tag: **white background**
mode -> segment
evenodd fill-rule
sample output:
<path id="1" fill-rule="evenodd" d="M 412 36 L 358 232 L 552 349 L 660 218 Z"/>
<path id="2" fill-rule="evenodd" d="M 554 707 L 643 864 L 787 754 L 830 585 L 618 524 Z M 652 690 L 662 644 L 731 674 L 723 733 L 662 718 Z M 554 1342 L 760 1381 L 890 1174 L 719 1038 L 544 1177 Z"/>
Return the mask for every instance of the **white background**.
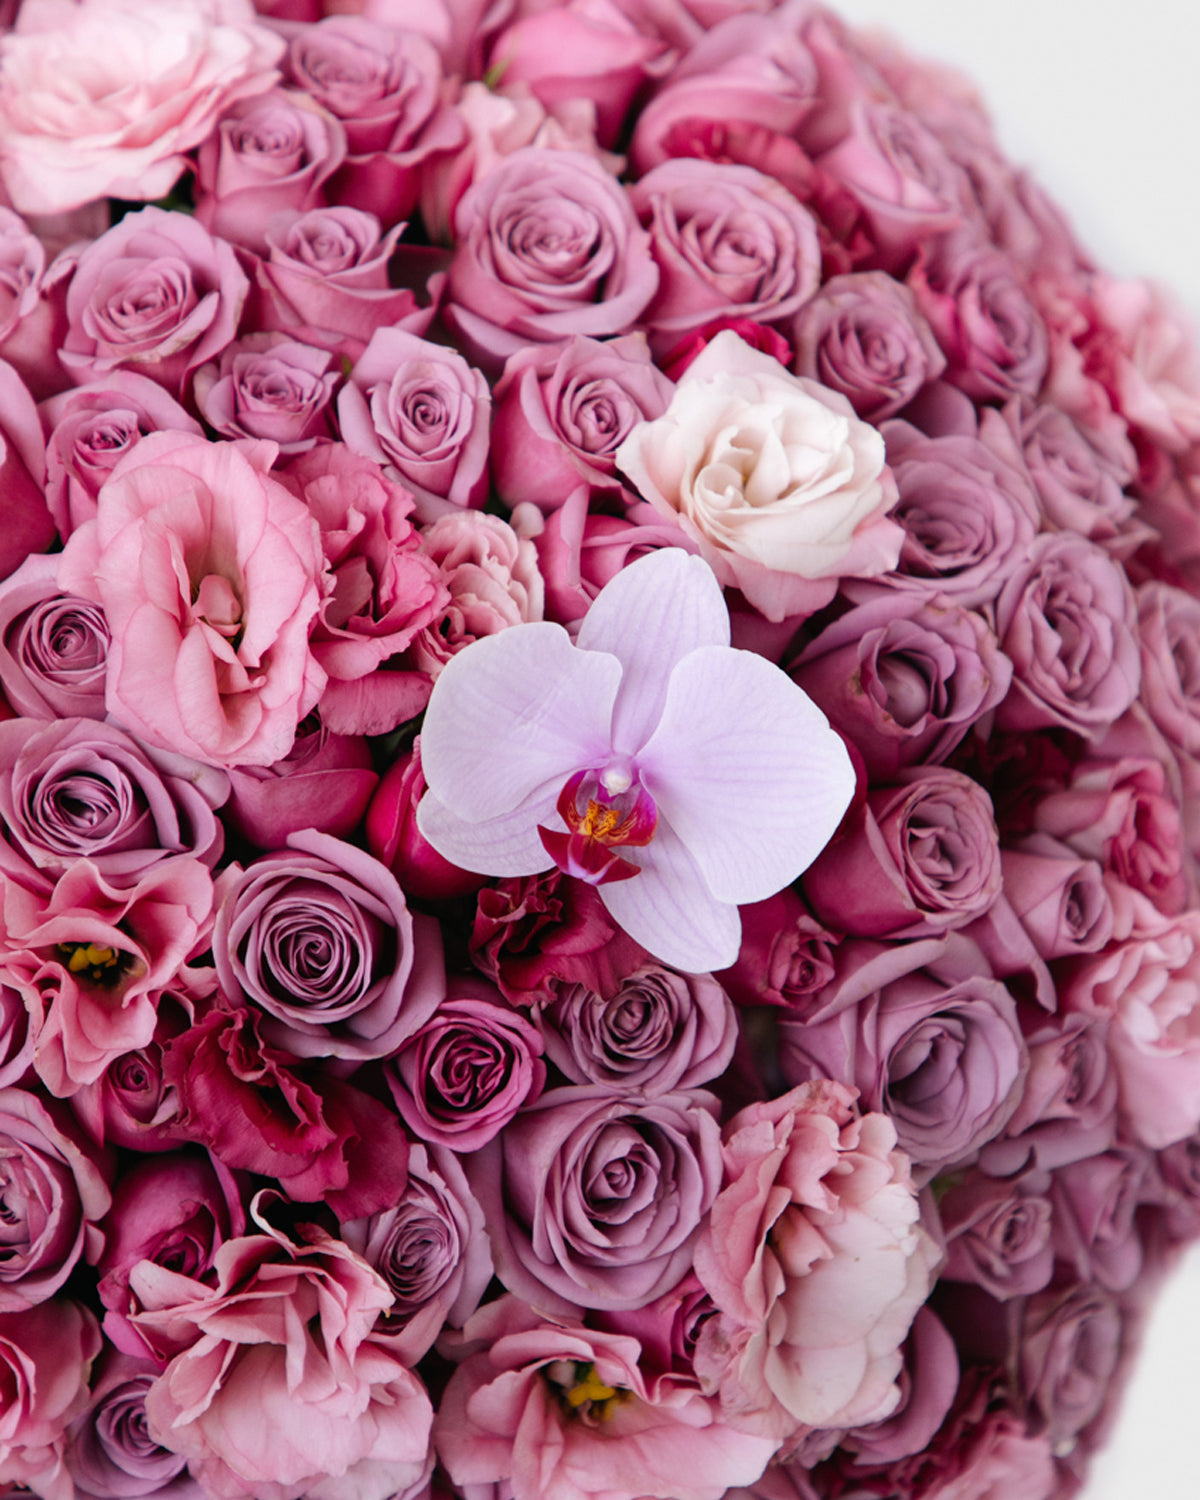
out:
<path id="1" fill-rule="evenodd" d="M 1200 316 L 1200 5 L 1188 0 L 862 0 L 827 0 L 850 23 L 883 26 L 912 51 L 960 66 L 981 90 L 1010 158 L 1029 165 L 1064 209 L 1097 262 L 1119 275 L 1153 276 L 1173 288 L 1195 320 Z M 1193 1252 L 1158 1303 L 1113 1442 L 1097 1463 L 1084 1500 L 1193 1500 L 1200 1495 L 1200 1251 Z"/>

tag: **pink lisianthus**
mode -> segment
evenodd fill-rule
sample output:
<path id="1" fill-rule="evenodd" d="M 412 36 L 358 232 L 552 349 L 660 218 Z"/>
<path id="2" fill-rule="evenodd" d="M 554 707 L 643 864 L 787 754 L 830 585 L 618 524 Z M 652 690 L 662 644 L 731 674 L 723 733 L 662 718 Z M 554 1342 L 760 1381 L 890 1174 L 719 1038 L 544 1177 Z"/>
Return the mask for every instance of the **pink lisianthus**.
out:
<path id="1" fill-rule="evenodd" d="M 418 1377 L 372 1334 L 376 1319 L 393 1301 L 385 1281 L 349 1247 L 311 1224 L 296 1243 L 271 1227 L 259 1213 L 259 1232 L 225 1242 L 215 1255 L 215 1288 L 145 1260 L 131 1271 L 130 1284 L 145 1309 L 134 1321 L 149 1332 L 160 1332 L 178 1350 L 145 1396 L 149 1434 L 184 1457 L 208 1493 L 268 1500 L 295 1500 L 321 1483 L 320 1494 L 351 1500 L 381 1500 L 403 1489 L 422 1472 L 433 1410 Z"/>
<path id="2" fill-rule="evenodd" d="M 50 0 L 27 0 L 20 8 L 19 24 L 0 42 L 0 174 L 15 204 L 26 214 L 57 214 L 107 196 L 150 200 L 166 196 L 186 166 L 185 153 L 207 138 L 219 113 L 236 101 L 264 91 L 275 82 L 284 44 L 258 22 L 250 0 L 178 0 L 149 6 L 136 0 L 88 0 L 67 7 Z"/>
<path id="3" fill-rule="evenodd" d="M 595 883 L 612 918 L 653 955 L 684 970 L 702 972 L 732 964 L 740 943 L 737 904 L 764 899 L 794 879 L 832 835 L 854 788 L 847 750 L 806 696 L 764 658 L 730 648 L 727 610 L 711 570 L 678 549 L 663 549 L 624 568 L 594 601 L 573 644 L 563 628 L 545 623 L 517 626 L 474 644 L 447 664 L 435 685 L 421 738 L 428 790 L 418 816 L 420 831 L 441 854 L 463 868 L 508 877 L 534 874 L 555 866 Z"/>
<path id="4" fill-rule="evenodd" d="M 214 443 L 185 433 L 161 432 L 144 437 L 103 489 L 96 520 L 76 530 L 60 562 L 60 584 L 103 604 L 113 638 L 108 657 L 107 703 L 117 721 L 147 741 L 215 765 L 271 764 L 288 754 L 299 722 L 315 703 L 326 676 L 309 651 L 308 631 L 320 605 L 321 549 L 317 524 L 304 506 L 268 473 L 275 445 L 259 442 Z"/>
<path id="5" fill-rule="evenodd" d="M 514 1500 L 643 1500 L 719 1500 L 730 1485 L 749 1484 L 760 1475 L 777 1446 L 772 1440 L 730 1429 L 692 1377 L 668 1375 L 648 1380 L 640 1341 L 629 1335 L 587 1329 L 577 1322 L 548 1320 L 510 1295 L 481 1309 L 467 1324 L 456 1348 L 463 1360 L 444 1394 L 435 1427 L 435 1443 L 443 1464 L 459 1486 L 502 1484 Z"/>
<path id="6" fill-rule="evenodd" d="M 697 1245 L 694 1268 L 720 1311 L 700 1332 L 695 1363 L 703 1381 L 721 1395 L 722 1409 L 733 1424 L 784 1440 L 804 1427 L 841 1427 L 877 1421 L 889 1415 L 899 1400 L 900 1349 L 915 1314 L 929 1293 L 940 1252 L 921 1224 L 907 1156 L 895 1149 L 895 1130 L 885 1115 L 856 1113 L 853 1090 L 824 1079 L 744 1110 L 725 1127 L 725 1183 Z"/>
<path id="7" fill-rule="evenodd" d="M 821 608 L 833 598 L 839 577 L 876 575 L 895 567 L 904 533 L 887 515 L 898 497 L 878 431 L 858 419 L 846 398 L 824 386 L 789 375 L 771 356 L 753 349 L 730 330 L 719 333 L 685 372 L 663 417 L 637 425 L 615 453 L 618 467 L 655 510 L 677 523 L 724 585 L 738 587 L 761 614 L 771 621 Z"/>

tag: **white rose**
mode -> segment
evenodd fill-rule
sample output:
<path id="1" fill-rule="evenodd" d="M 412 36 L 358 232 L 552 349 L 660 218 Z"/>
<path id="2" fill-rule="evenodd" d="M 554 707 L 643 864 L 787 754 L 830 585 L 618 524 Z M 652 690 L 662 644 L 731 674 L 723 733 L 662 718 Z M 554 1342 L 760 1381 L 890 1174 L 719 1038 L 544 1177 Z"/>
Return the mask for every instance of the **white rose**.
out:
<path id="1" fill-rule="evenodd" d="M 773 621 L 819 608 L 834 596 L 839 578 L 873 576 L 895 568 L 904 532 L 886 516 L 898 498 L 880 433 L 857 417 L 846 398 L 812 380 L 792 376 L 770 356 L 755 350 L 729 329 L 721 331 L 686 371 L 664 416 L 636 426 L 616 452 L 616 463 L 653 507 L 679 524 L 723 583 L 738 588 L 761 614 Z"/>

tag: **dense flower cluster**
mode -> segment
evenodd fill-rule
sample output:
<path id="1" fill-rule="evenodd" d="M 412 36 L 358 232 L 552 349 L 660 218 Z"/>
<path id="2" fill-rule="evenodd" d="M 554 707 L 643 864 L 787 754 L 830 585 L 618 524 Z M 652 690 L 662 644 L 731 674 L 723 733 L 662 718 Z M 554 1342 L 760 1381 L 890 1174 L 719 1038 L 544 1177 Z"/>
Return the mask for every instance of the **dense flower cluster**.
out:
<path id="1" fill-rule="evenodd" d="M 1082 1486 L 1158 1273 L 1200 1228 L 1200 358 L 1162 292 L 1097 271 L 1052 203 L 1004 157 L 969 86 L 848 29 L 812 0 L 0 0 L 0 1484 L 53 1500 L 673 1500 L 1060 1500 Z"/>

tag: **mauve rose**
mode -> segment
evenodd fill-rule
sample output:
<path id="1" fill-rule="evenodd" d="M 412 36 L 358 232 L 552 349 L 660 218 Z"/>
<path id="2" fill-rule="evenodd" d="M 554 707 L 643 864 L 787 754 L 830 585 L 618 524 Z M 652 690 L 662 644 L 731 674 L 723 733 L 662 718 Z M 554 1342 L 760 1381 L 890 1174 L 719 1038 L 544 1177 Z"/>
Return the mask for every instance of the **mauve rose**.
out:
<path id="1" fill-rule="evenodd" d="M 46 551 L 54 541 L 55 527 L 44 497 L 46 462 L 36 407 L 29 390 L 11 365 L 0 359 L 0 486 L 5 498 L 5 524 L 0 546 L 0 580 L 9 577 L 30 554 Z"/>
<path id="2" fill-rule="evenodd" d="M 1083 429 L 1058 407 L 1019 396 L 1008 402 L 1002 412 L 1019 446 L 1047 522 L 1055 528 L 1079 532 L 1122 556 L 1136 544 L 1140 533 L 1130 525 L 1137 503 L 1125 490 L 1135 477 L 1137 466 L 1135 453 L 1126 439 L 1113 438 L 1100 431 Z"/>
<path id="3" fill-rule="evenodd" d="M 488 1221 L 498 1276 L 508 1288 L 549 1313 L 572 1316 L 578 1308 L 627 1309 L 643 1306 L 676 1284 L 691 1265 L 694 1241 L 721 1182 L 717 1100 L 703 1091 L 677 1091 L 644 1101 L 616 1099 L 610 1090 L 592 1085 L 551 1090 L 518 1114 L 496 1138 L 466 1158 L 467 1177 Z"/>
<path id="4" fill-rule="evenodd" d="M 155 762 L 139 744 L 114 725 L 76 718 L 46 721 L 17 718 L 0 724 L 0 866 L 11 876 L 48 893 L 54 881 L 75 859 L 86 858 L 104 875 L 121 883 L 133 880 L 158 863 L 182 854 L 194 855 L 212 868 L 223 853 L 224 830 L 214 814 L 229 792 L 224 774 L 166 754 Z"/>
<path id="5" fill-rule="evenodd" d="M 193 1025 L 170 1039 L 163 1052 L 162 1073 L 176 1097 L 175 1138 L 203 1145 L 229 1167 L 275 1178 L 292 1202 L 324 1202 L 340 1220 L 366 1216 L 394 1203 L 407 1178 L 408 1140 L 393 1110 L 326 1071 L 304 1071 L 294 1058 L 262 1043 L 255 1009 L 231 1009 L 218 1003 Z"/>
<path id="6" fill-rule="evenodd" d="M 326 566 L 326 587 L 310 642 L 311 654 L 329 678 L 319 703 L 321 720 L 339 734 L 378 734 L 390 731 L 422 710 L 429 695 L 428 679 L 403 670 L 380 670 L 411 645 L 413 638 L 442 612 L 448 593 L 409 519 L 413 496 L 381 472 L 377 465 L 340 444 L 322 444 L 289 463 L 283 477 L 300 495 L 319 527 Z"/>
<path id="7" fill-rule="evenodd" d="M 899 590 L 944 594 L 965 607 L 977 607 L 995 599 L 1011 572 L 1024 560 L 1037 532 L 1039 517 L 1037 501 L 1027 474 L 1011 462 L 1012 444 L 999 412 L 983 408 L 977 435 L 956 431 L 930 437 L 898 418 L 883 427 L 888 460 L 901 494 L 892 516 L 906 531 L 897 571 L 888 581 Z"/>
<path id="8" fill-rule="evenodd" d="M 426 341 L 397 327 L 377 328 L 338 397 L 338 418 L 343 440 L 357 452 L 394 469 L 397 476 L 417 494 L 419 518 L 427 521 L 454 509 L 481 507 L 486 496 L 490 397 L 486 379 L 453 349 Z"/>
<path id="9" fill-rule="evenodd" d="M 97 519 L 75 531 L 59 561 L 59 583 L 102 603 L 112 636 L 107 665 L 107 703 L 114 717 L 146 741 L 215 765 L 271 764 L 288 754 L 299 722 L 314 705 L 325 676 L 310 654 L 307 635 L 320 604 L 321 551 L 316 523 L 305 507 L 268 473 L 275 449 L 262 442 L 211 443 L 187 434 L 159 432 L 143 439 L 105 485 Z"/>
<path id="10" fill-rule="evenodd" d="M 230 798 L 222 814 L 227 825 L 260 849 L 281 848 L 290 833 L 306 828 L 345 839 L 359 824 L 379 783 L 368 745 L 361 737 L 334 734 L 313 714 L 299 724 L 295 741 L 286 758 L 268 767 L 240 767 L 229 770 Z"/>
<path id="11" fill-rule="evenodd" d="M 1144 1250 L 1142 1231 L 1135 1217 L 1142 1202 L 1154 1193 L 1152 1156 L 1143 1148 L 1120 1146 L 1057 1168 L 1045 1190 L 1052 1206 L 1053 1248 L 1059 1263 L 1072 1264 L 1081 1281 L 1092 1282 L 1115 1294 L 1131 1289 L 1143 1270 Z"/>
<path id="12" fill-rule="evenodd" d="M 234 338 L 249 284 L 230 245 L 215 238 L 188 214 L 151 207 L 128 215 L 81 252 L 67 295 L 68 329 L 60 356 L 77 381 L 94 380 L 130 363 L 178 397 L 193 370 L 215 356 Z"/>
<path id="13" fill-rule="evenodd" d="M 65 295 L 73 267 L 70 255 L 57 254 L 86 231 L 83 225 L 66 225 L 66 243 L 56 244 L 53 225 L 45 220 L 36 221 L 37 233 L 8 207 L 0 207 L 0 356 L 14 367 L 36 399 L 44 398 L 66 382 L 58 356 L 66 326 Z M 107 204 L 100 208 L 98 232 L 107 226 Z"/>
<path id="14" fill-rule="evenodd" d="M 430 154 L 456 145 L 461 132 L 451 112 L 442 107 L 442 68 L 436 48 L 418 32 L 353 16 L 334 16 L 294 30 L 284 64 L 287 79 L 339 120 L 345 128 L 348 153 L 329 190 L 333 201 L 375 213 L 389 225 L 406 216 L 417 202 L 420 167 Z"/>
<path id="15" fill-rule="evenodd" d="M 943 596 L 880 590 L 825 627 L 787 669 L 794 680 L 810 695 L 834 725 L 857 749 L 873 782 L 893 780 L 902 767 L 944 762 L 970 730 L 1004 700 L 1013 671 L 985 617 Z"/>
<path id="16" fill-rule="evenodd" d="M 1037 396 L 1049 367 L 1047 329 L 1026 287 L 1019 266 L 1006 254 L 981 245 L 972 233 L 964 237 L 950 236 L 921 257 L 908 282 L 947 359 L 946 379 L 977 401 L 1003 400 L 1015 394 Z"/>
<path id="17" fill-rule="evenodd" d="M 45 1301 L 59 1291 L 80 1260 L 94 1261 L 104 1242 L 98 1224 L 110 1209 L 111 1197 L 97 1152 L 82 1145 L 75 1122 L 62 1106 L 19 1088 L 0 1089 L 0 1185 L 5 1205 L 4 1255 L 0 1265 L 0 1313 L 12 1313 Z"/>
<path id="18" fill-rule="evenodd" d="M 820 1016 L 805 1023 L 785 1018 L 780 1025 L 781 1066 L 789 1083 L 832 1077 L 858 1089 L 865 1108 L 884 1110 L 924 1181 L 955 1162 L 965 1160 L 1001 1131 L 1018 1105 L 1029 1063 L 1013 996 L 1001 981 L 991 976 L 979 948 L 965 935 L 953 932 L 942 938 L 885 946 L 863 940 L 841 945 L 837 986 Z"/>
<path id="19" fill-rule="evenodd" d="M 1049 1185 L 1038 1173 L 1010 1179 L 993 1178 L 971 1169 L 962 1181 L 954 1181 L 939 1199 L 938 1212 L 945 1238 L 946 1262 L 940 1275 L 949 1280 L 977 1285 L 1002 1302 L 1042 1290 L 1052 1280 L 1055 1252 L 1051 1237 L 1053 1209 L 1046 1192 Z"/>
<path id="20" fill-rule="evenodd" d="M 698 1087 L 720 1077 L 731 1060 L 739 1031 L 733 1006 L 718 982 L 710 975 L 683 975 L 657 963 L 644 963 L 623 977 L 616 988 L 599 993 L 580 984 L 560 985 L 553 1000 L 535 1007 L 534 1018 L 545 1045 L 547 1057 L 574 1084 L 597 1084 L 619 1094 L 650 1097 L 673 1090 Z"/>
<path id="21" fill-rule="evenodd" d="M 114 1059 L 149 1042 L 155 1031 L 157 998 L 176 982 L 182 969 L 208 947 L 212 921 L 213 887 L 211 872 L 197 859 L 181 855 L 135 872 L 120 884 L 107 878 L 92 861 L 80 858 L 68 864 L 49 894 L 30 892 L 9 880 L 3 903 L 7 942 L 2 971 L 28 986 L 28 1002 L 37 1030 L 34 1065 L 47 1090 L 59 1097 L 69 1097 L 86 1083 L 95 1083 Z"/>
<path id="22" fill-rule="evenodd" d="M 88 1399 L 87 1375 L 103 1341 L 93 1315 L 84 1306 L 64 1297 L 32 1308 L 0 1313 L 0 1378 L 7 1395 L 0 1421 L 0 1482 L 13 1486 L 19 1492 L 32 1492 L 48 1500 L 73 1500 L 74 1490 L 63 1460 L 67 1425 L 86 1407 Z"/>
<path id="23" fill-rule="evenodd" d="M 816 158 L 818 166 L 853 195 L 866 218 L 876 253 L 889 270 L 902 271 L 913 255 L 931 236 L 941 235 L 961 224 L 968 214 L 969 190 L 966 178 L 933 133 L 913 114 L 885 103 L 859 101 L 850 106 L 847 135 Z"/>
<path id="24" fill-rule="evenodd" d="M 921 1225 L 907 1157 L 896 1148 L 896 1132 L 884 1115 L 857 1113 L 852 1090 L 824 1079 L 740 1111 L 724 1128 L 724 1184 L 696 1247 L 696 1273 L 720 1311 L 698 1331 L 695 1366 L 705 1388 L 718 1390 L 728 1419 L 741 1428 L 785 1440 L 802 1427 L 841 1427 L 871 1422 L 888 1416 L 899 1399 L 900 1348 L 918 1308 L 928 1295 L 939 1250 Z"/>
<path id="25" fill-rule="evenodd" d="M 1113 932 L 1113 904 L 1098 862 L 1080 859 L 1071 848 L 1041 834 L 1000 852 L 1005 894 L 1041 957 L 1047 961 L 1081 953 L 1097 951 L 1105 946 Z"/>
<path id="26" fill-rule="evenodd" d="M 621 489 L 614 453 L 637 423 L 661 417 L 670 400 L 674 385 L 654 365 L 644 336 L 632 335 L 603 342 L 576 336 L 561 346 L 530 346 L 511 356 L 494 391 L 495 405 L 491 433 L 491 465 L 494 488 L 511 507 L 527 500 L 547 512 L 557 509 L 580 483 L 605 495 Z"/>
<path id="27" fill-rule="evenodd" d="M 200 426 L 154 379 L 120 368 L 101 379 L 58 394 L 40 404 L 39 411 L 46 436 L 46 496 L 48 508 L 64 541 L 83 522 L 96 516 L 98 493 L 116 466 L 145 434 L 157 430 L 176 430 L 200 436 Z"/>
<path id="28" fill-rule="evenodd" d="M 811 997 L 832 981 L 834 970 L 832 950 L 836 940 L 813 916 L 793 889 L 787 888 L 768 900 L 740 908 L 742 920 L 742 942 L 737 963 L 716 977 L 738 1006 L 769 1005 L 803 1011 Z"/>
<path id="29" fill-rule="evenodd" d="M 319 438 L 332 436 L 330 405 L 337 377 L 331 352 L 291 340 L 281 333 L 250 334 L 226 347 L 218 361 L 201 366 L 194 374 L 193 397 L 203 419 L 219 436 L 261 438 L 277 443 L 282 454 L 302 453 L 313 446 Z"/>
<path id="30" fill-rule="evenodd" d="M 1025 1303 L 1018 1338 L 1019 1380 L 1053 1443 L 1066 1445 L 1098 1415 L 1108 1395 L 1123 1343 L 1122 1317 L 1116 1302 L 1098 1286 L 1070 1284 L 1040 1292 Z"/>
<path id="31" fill-rule="evenodd" d="M 1137 590 L 1138 624 L 1142 672 L 1140 698 L 1152 720 L 1172 746 L 1180 748 L 1193 758 L 1200 755 L 1200 600 L 1184 590 L 1158 581 L 1147 581 Z"/>
<path id="32" fill-rule="evenodd" d="M 896 415 L 923 387 L 942 373 L 946 361 L 926 320 L 919 311 L 909 288 L 882 271 L 868 271 L 831 277 L 797 315 L 792 330 L 796 374 L 817 380 L 847 397 L 859 416 L 875 423 Z"/>
<path id="33" fill-rule="evenodd" d="M 844 397 L 813 382 L 789 375 L 770 357 L 750 348 L 732 332 L 721 332 L 686 371 L 664 416 L 637 426 L 616 452 L 618 467 L 660 515 L 676 521 L 724 585 L 738 587 L 758 611 L 771 621 L 822 607 L 832 599 L 841 576 L 872 576 L 895 567 L 903 533 L 888 516 L 897 496 L 878 432 L 858 419 Z"/>
<path id="34" fill-rule="evenodd" d="M 1120 1114 L 1132 1138 L 1156 1150 L 1189 1136 L 1200 1124 L 1200 912 L 1193 909 L 1171 919 L 1160 916 L 1142 897 L 1134 932 L 1099 954 L 1080 959 L 1060 984 L 1060 1004 L 1064 1012 L 1109 1019 L 1109 1052 L 1118 1077 Z"/>
<path id="35" fill-rule="evenodd" d="M 163 1350 L 149 1344 L 130 1320 L 142 1307 L 128 1285 L 132 1268 L 144 1259 L 211 1284 L 213 1258 L 220 1243 L 245 1231 L 245 1216 L 235 1183 L 228 1169 L 204 1155 L 176 1152 L 141 1158 L 123 1172 L 114 1189 L 112 1207 L 103 1222 L 104 1247 L 94 1260 L 99 1278 L 98 1295 L 107 1312 L 104 1321 L 105 1337 L 130 1357 L 160 1356 Z"/>
<path id="36" fill-rule="evenodd" d="M 260 255 L 267 253 L 266 228 L 273 215 L 282 212 L 303 213 L 324 205 L 326 180 L 341 166 L 347 151 L 346 133 L 341 123 L 306 93 L 274 88 L 227 110 L 199 148 L 196 165 L 195 215 L 210 232 Z"/>
<path id="37" fill-rule="evenodd" d="M 183 1500 L 199 1490 L 187 1474 L 185 1457 L 151 1439 L 146 1426 L 144 1398 L 158 1371 L 155 1363 L 107 1348 L 92 1372 L 87 1408 L 68 1425 L 65 1463 L 79 1495 L 105 1500 L 128 1500 L 151 1495 L 167 1500 Z"/>
<path id="38" fill-rule="evenodd" d="M 597 337 L 625 332 L 638 320 L 658 285 L 658 271 L 624 188 L 593 157 L 577 152 L 524 148 L 501 160 L 466 192 L 455 213 L 456 248 L 449 273 L 445 319 L 472 354 L 496 367 L 529 342 L 553 342 L 576 334 Z"/>
<path id="39" fill-rule="evenodd" d="M 872 937 L 920 937 L 962 926 L 988 910 L 1000 894 L 1002 883 L 999 843 L 991 799 L 978 783 L 960 772 L 940 766 L 917 766 L 898 774 L 896 786 L 875 788 L 857 810 L 852 808 L 835 837 L 803 875 L 802 892 L 818 918 L 834 931 Z"/>
<path id="40" fill-rule="evenodd" d="M 422 900 L 446 900 L 476 892 L 484 883 L 485 877 L 461 870 L 446 860 L 423 838 L 416 824 L 416 810 L 426 786 L 420 763 L 420 738 L 418 734 L 409 753 L 396 759 L 386 770 L 366 811 L 365 831 L 368 848 L 392 873 L 407 894 Z"/>
<path id="41" fill-rule="evenodd" d="M 81 715 L 96 719 L 105 718 L 106 665 L 110 634 L 104 612 L 97 603 L 57 589 L 58 556 L 33 554 L 0 585 L 0 681 L 9 704 L 18 714 L 44 719 Z"/>
<path id="42" fill-rule="evenodd" d="M 454 976 L 448 981 L 447 994 L 417 1032 L 407 1037 L 385 1064 L 384 1076 L 398 1112 L 416 1137 L 461 1154 L 475 1151 L 498 1134 L 520 1109 L 538 1099 L 546 1078 L 542 1039 L 527 1019 L 506 1004 L 496 988 L 478 976 Z"/>
<path id="43" fill-rule="evenodd" d="M 163 1331 L 179 1349 L 146 1395 L 149 1434 L 185 1457 L 206 1492 L 267 1498 L 293 1492 L 383 1500 L 419 1477 L 428 1447 L 433 1408 L 418 1378 L 372 1334 L 376 1319 L 393 1301 L 386 1283 L 356 1252 L 314 1225 L 303 1225 L 299 1242 L 290 1241 L 258 1215 L 259 1232 L 226 1242 L 217 1252 L 215 1288 L 144 1261 L 132 1272 L 132 1286 L 146 1308 L 138 1322 L 149 1333 Z"/>
<path id="44" fill-rule="evenodd" d="M 1090 739 L 1101 734 L 1130 707 L 1139 692 L 1140 670 L 1136 603 L 1122 568 L 1093 543 L 1071 533 L 1044 535 L 1031 542 L 1003 585 L 996 605 L 997 635 L 1014 668 L 1012 687 L 997 713 L 997 725 L 1011 731 L 1061 727 Z"/>
<path id="45" fill-rule="evenodd" d="M 16 332 L 23 321 L 37 310 L 40 300 L 40 289 L 47 262 L 46 250 L 41 240 L 20 216 L 7 207 L 0 206 L 0 354 Z"/>
<path id="46" fill-rule="evenodd" d="M 476 1309 L 492 1277 L 492 1262 L 483 1214 L 470 1191 L 461 1165 L 452 1151 L 414 1144 L 409 1154 L 407 1183 L 397 1202 L 372 1216 L 343 1223 L 340 1231 L 347 1244 L 383 1277 L 395 1299 L 375 1324 L 375 1335 L 412 1366 L 432 1347 L 447 1325 L 458 1329 Z"/>
<path id="47" fill-rule="evenodd" d="M 16 206 L 28 214 L 55 214 L 106 196 L 146 201 L 166 196 L 187 165 L 184 154 L 205 139 L 220 111 L 233 101 L 265 91 L 276 79 L 282 44 L 270 31 L 256 24 L 254 8 L 244 0 L 185 0 L 150 13 L 135 0 L 87 0 L 65 10 L 53 0 L 25 0 L 18 25 L 0 44 L 0 175 Z"/>
<path id="48" fill-rule="evenodd" d="M 33 1064 L 36 1029 L 22 989 L 0 981 L 0 1088 L 32 1083 L 34 1079 Z"/>
<path id="49" fill-rule="evenodd" d="M 263 330 L 280 330 L 305 342 L 325 347 L 352 361 L 359 358 L 377 328 L 385 326 L 423 335 L 434 315 L 440 282 L 430 281 L 433 302 L 423 308 L 409 287 L 392 288 L 388 268 L 404 225 L 396 225 L 383 236 L 376 216 L 344 205 L 297 214 L 279 214 L 264 232 L 267 248 L 264 258 L 255 262 L 256 321 Z"/>
<path id="50" fill-rule="evenodd" d="M 1119 413 L 1153 442 L 1173 453 L 1182 453 L 1200 437 L 1200 354 L 1196 350 L 1187 317 L 1165 289 L 1147 280 L 1118 280 L 1099 273 L 1089 280 L 1089 293 L 1104 333 L 1108 335 L 1112 365 L 1110 390 Z"/>
<path id="51" fill-rule="evenodd" d="M 902 1400 L 896 1410 L 885 1420 L 853 1429 L 844 1436 L 840 1445 L 862 1465 L 888 1464 L 924 1451 L 943 1422 L 958 1390 L 959 1362 L 954 1340 L 927 1303 L 918 1310 L 902 1350 L 905 1361 L 898 1380 Z"/>
<path id="52" fill-rule="evenodd" d="M 531 94 L 549 111 L 584 97 L 595 106 L 597 135 L 604 146 L 613 147 L 622 133 L 623 122 L 638 90 L 648 76 L 662 70 L 654 64 L 668 60 L 664 43 L 625 9 L 609 0 L 568 0 L 554 8 L 521 15 L 491 42 L 488 68 L 496 70 L 503 90 Z"/>
<path id="53" fill-rule="evenodd" d="M 777 323 L 795 313 L 816 292 L 821 280 L 821 257 L 815 220 L 776 179 L 744 166 L 676 159 L 659 165 L 633 185 L 629 196 L 641 222 L 650 234 L 650 248 L 659 269 L 658 289 L 640 319 L 664 348 L 717 317 L 740 317 Z"/>
<path id="54" fill-rule="evenodd" d="M 749 1484 L 762 1472 L 776 1444 L 730 1428 L 691 1375 L 669 1371 L 649 1379 L 647 1353 L 635 1335 L 586 1328 L 571 1317 L 550 1319 L 509 1295 L 480 1308 L 453 1344 L 459 1362 L 438 1409 L 434 1438 L 440 1460 L 465 1496 L 536 1500 L 550 1493 L 562 1500 L 668 1500 L 720 1500 L 730 1484 Z M 631 1447 L 638 1457 L 630 1466 Z"/>
<path id="55" fill-rule="evenodd" d="M 521 537 L 501 518 L 478 512 L 466 512 L 442 517 L 424 530 L 421 543 L 426 554 L 436 563 L 450 598 L 439 618 L 431 622 L 412 642 L 413 659 L 420 669 L 435 678 L 451 657 L 474 641 L 514 625 L 539 621 L 543 617 L 544 589 L 533 543 Z"/>
<path id="56" fill-rule="evenodd" d="M 221 902 L 213 935 L 213 954 L 221 986 L 229 997 L 241 996 L 265 1013 L 259 1028 L 267 1042 L 298 1057 L 339 1057 L 358 1061 L 390 1054 L 428 1020 L 445 992 L 439 931 L 427 918 L 415 924 L 398 883 L 375 858 L 347 843 L 307 829 L 288 835 L 288 849 L 264 855 L 243 871 L 231 865 L 221 877 Z"/>

